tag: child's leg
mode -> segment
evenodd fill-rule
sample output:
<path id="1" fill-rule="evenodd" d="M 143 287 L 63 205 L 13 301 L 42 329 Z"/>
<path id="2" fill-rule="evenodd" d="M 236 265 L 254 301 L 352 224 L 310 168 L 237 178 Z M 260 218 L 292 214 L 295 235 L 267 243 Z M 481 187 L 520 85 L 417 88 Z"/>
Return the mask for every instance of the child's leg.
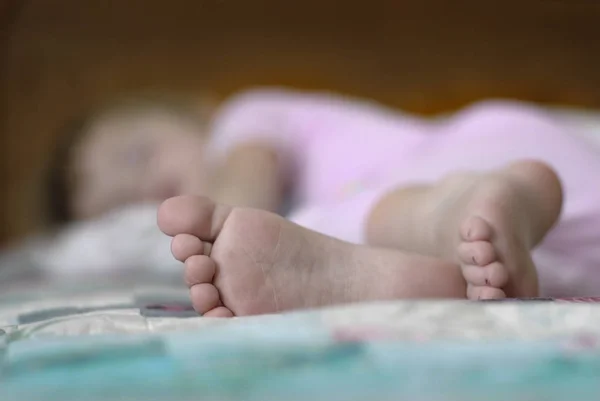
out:
<path id="1" fill-rule="evenodd" d="M 422 206 L 422 200 L 430 195 L 433 187 L 441 197 L 443 192 L 434 183 L 443 182 L 439 187 L 452 188 L 451 180 L 439 181 L 451 172 L 466 171 L 494 172 L 518 160 L 528 159 L 539 160 L 552 167 L 558 175 L 565 195 L 563 210 L 557 225 L 539 245 L 534 254 L 540 276 L 540 282 L 543 295 L 599 295 L 600 289 L 600 188 L 596 183 L 600 174 L 600 151 L 570 134 L 566 128 L 537 109 L 501 103 L 486 103 L 467 110 L 452 120 L 450 124 L 440 128 L 438 135 L 424 138 L 424 144 L 417 155 L 397 175 L 396 186 L 363 194 L 340 205 L 315 208 L 297 215 L 297 222 L 334 236 L 356 242 L 365 242 L 364 231 L 366 226 L 372 242 L 430 253 L 432 240 L 423 237 L 428 230 L 415 229 L 402 219 L 417 220 L 413 212 Z M 547 212 L 540 227 L 532 230 L 532 246 L 540 240 L 553 220 Z M 537 205 L 557 206 L 558 191 L 548 186 Z M 418 220 L 423 226 L 430 226 L 426 215 Z M 381 200 L 382 204 L 373 209 L 373 216 L 369 217 L 369 211 Z M 412 182 L 426 183 L 421 186 L 407 185 Z M 455 191 L 450 191 L 442 196 L 455 195 Z M 470 267 L 464 271 L 481 272 Z M 367 220 L 372 220 L 369 229 Z M 502 280 L 491 280 L 496 284 Z"/>
<path id="2" fill-rule="evenodd" d="M 468 284 L 468 296 L 474 298 L 486 287 L 502 289 L 509 297 L 530 297 L 538 295 L 537 275 L 530 252 L 542 239 L 557 220 L 561 209 L 562 196 L 560 183 L 552 170 L 542 163 L 524 161 L 487 173 L 458 173 L 441 180 L 437 185 L 401 188 L 388 192 L 372 209 L 366 224 L 367 242 L 372 245 L 391 247 L 438 257 L 460 264 L 464 276 Z"/>
<path id="3" fill-rule="evenodd" d="M 594 143 L 589 143 L 572 133 L 570 127 L 542 110 L 524 105 L 498 102 L 487 102 L 466 110 L 455 117 L 449 127 L 441 127 L 438 143 L 431 146 L 428 152 L 411 174 L 419 174 L 429 183 L 450 171 L 465 170 L 489 171 L 521 159 L 532 159 L 541 161 L 552 167 L 560 179 L 564 194 L 564 205 L 559 221 L 535 250 L 534 257 L 540 278 L 540 286 L 543 295 L 562 296 L 587 296 L 600 294 L 600 184 L 600 148 Z"/>
<path id="4" fill-rule="evenodd" d="M 530 249 L 541 240 L 558 216 L 561 203 L 560 185 L 552 171 L 540 163 L 524 162 L 486 174 L 469 173 L 452 175 L 435 185 L 411 186 L 365 192 L 341 204 L 306 209 L 290 217 L 297 223 L 329 235 L 356 242 L 365 242 L 371 245 L 400 249 L 437 257 L 459 264 L 468 284 L 467 295 L 470 299 L 501 298 L 505 296 L 531 297 L 537 295 L 537 276 L 530 254 Z"/>

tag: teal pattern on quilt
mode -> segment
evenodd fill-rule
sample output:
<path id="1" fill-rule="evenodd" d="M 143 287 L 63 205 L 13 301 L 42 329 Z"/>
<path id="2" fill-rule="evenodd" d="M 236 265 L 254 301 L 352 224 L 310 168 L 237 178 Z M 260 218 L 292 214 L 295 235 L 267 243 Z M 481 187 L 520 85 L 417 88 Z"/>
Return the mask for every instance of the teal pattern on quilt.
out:
<path id="1" fill-rule="evenodd" d="M 10 344 L 3 358 L 0 392 L 2 401 L 31 401 L 176 400 L 202 399 L 227 401 L 308 400 L 314 401 L 426 399 L 431 401 L 520 400 L 540 399 L 546 401 L 576 400 L 580 401 L 597 400 L 600 393 L 600 349 L 572 349 L 559 342 L 433 342 L 429 343 L 389 342 L 342 342 L 333 340 L 319 330 L 286 328 L 276 325 L 271 332 L 250 329 L 248 335 L 238 328 L 161 335 L 98 336 L 39 340 L 23 340 Z"/>
<path id="2" fill-rule="evenodd" d="M 429 305 L 408 302 L 366 307 L 351 315 L 317 311 L 281 316 L 268 316 L 210 324 L 191 313 L 186 292 L 158 291 L 150 290 L 142 293 L 124 292 L 109 296 L 79 294 L 77 299 L 67 293 L 51 298 L 29 291 L 31 305 L 25 300 L 0 305 L 0 401 L 190 401 L 194 400 L 227 401 L 371 401 L 421 400 L 434 401 L 600 401 L 600 305 L 561 306 L 552 302 L 509 302 L 503 307 L 489 303 L 433 303 Z M 488 330 L 490 326 L 503 332 L 496 337 Z M 524 338 L 530 334 L 523 326 L 536 331 L 529 341 Z"/>

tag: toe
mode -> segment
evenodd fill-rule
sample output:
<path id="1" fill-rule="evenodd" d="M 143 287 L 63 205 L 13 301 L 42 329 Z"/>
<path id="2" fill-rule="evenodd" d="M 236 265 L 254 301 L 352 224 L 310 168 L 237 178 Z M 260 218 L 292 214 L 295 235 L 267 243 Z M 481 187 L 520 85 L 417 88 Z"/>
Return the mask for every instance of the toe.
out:
<path id="1" fill-rule="evenodd" d="M 170 236 L 174 236 L 180 234 L 189 234 L 197 237 L 204 241 L 214 241 L 220 232 L 231 210 L 228 206 L 217 204 L 205 197 L 191 196 L 180 196 L 166 200 L 159 208 L 157 218 L 159 227 L 164 233 Z"/>
<path id="2" fill-rule="evenodd" d="M 185 270 L 184 277 L 188 287 L 204 283 L 208 283 L 212 282 L 216 269 L 216 264 L 211 258 L 205 255 L 194 255 L 185 260 Z"/>
<path id="3" fill-rule="evenodd" d="M 490 242 L 484 241 L 477 241 L 473 242 L 463 242 L 458 245 L 458 256 L 461 263 L 477 265 L 478 266 L 485 266 L 495 261 L 497 257 L 494 247 Z"/>
<path id="4" fill-rule="evenodd" d="M 186 234 L 177 234 L 171 242 L 171 251 L 174 257 L 179 261 L 184 262 L 189 258 L 194 255 L 205 254 L 204 250 L 205 246 L 203 242 L 197 237 L 192 235 Z"/>
<path id="5" fill-rule="evenodd" d="M 483 241 L 490 240 L 492 236 L 492 230 L 490 225 L 485 220 L 480 217 L 476 216 L 471 216 L 464 221 L 460 228 L 460 234 L 462 239 L 469 242 L 476 241 Z"/>
<path id="6" fill-rule="evenodd" d="M 198 284 L 190 288 L 190 294 L 192 302 L 194 308 L 198 313 L 203 314 L 214 309 L 219 306 L 220 302 L 219 292 L 214 285 L 207 283 Z"/>
<path id="7" fill-rule="evenodd" d="M 466 265 L 461 266 L 463 276 L 469 285 L 478 286 L 486 286 L 490 287 L 501 288 L 507 285 L 509 279 L 507 270 L 503 264 L 499 262 L 494 262 L 486 266 Z"/>
<path id="8" fill-rule="evenodd" d="M 225 307 L 221 306 L 219 306 L 203 314 L 203 317 L 220 318 L 230 318 L 234 316 L 233 312 Z"/>
<path id="9" fill-rule="evenodd" d="M 506 298 L 505 292 L 500 289 L 492 287 L 484 286 L 467 286 L 467 298 L 474 300 L 483 300 L 502 299 Z"/>

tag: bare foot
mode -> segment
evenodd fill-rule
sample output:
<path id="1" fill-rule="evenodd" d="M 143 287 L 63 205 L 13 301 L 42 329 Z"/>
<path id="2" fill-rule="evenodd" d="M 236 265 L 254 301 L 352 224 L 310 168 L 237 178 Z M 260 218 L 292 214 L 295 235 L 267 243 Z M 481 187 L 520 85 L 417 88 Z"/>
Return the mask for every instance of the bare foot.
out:
<path id="1" fill-rule="evenodd" d="M 450 176 L 434 186 L 399 190 L 389 198 L 388 205 L 383 205 L 371 226 L 371 243 L 398 248 L 438 257 L 460 264 L 463 275 L 467 283 L 467 297 L 471 299 L 494 299 L 507 297 L 533 297 L 538 295 L 537 273 L 529 251 L 538 244 L 558 219 L 562 204 L 562 192 L 560 183 L 555 173 L 547 166 L 538 162 L 525 161 L 514 164 L 504 169 L 485 174 L 463 173 Z M 392 219 L 386 217 L 394 210 L 396 214 Z M 379 226 L 385 226 L 380 232 L 376 231 Z"/>
<path id="2" fill-rule="evenodd" d="M 509 297 L 534 297 L 539 295 L 537 271 L 532 259 L 530 251 L 535 247 L 558 220 L 562 204 L 562 189 L 557 175 L 545 164 L 527 161 L 516 163 L 500 171 L 479 175 L 459 175 L 448 180 L 439 190 L 455 193 L 439 203 L 440 218 L 438 240 L 440 244 L 456 242 L 456 232 L 450 226 L 458 227 L 458 245 L 451 249 L 440 248 L 448 260 L 458 260 L 467 284 L 467 296 L 472 299 L 489 299 Z M 450 222 L 457 217 L 457 223 Z"/>
<path id="3" fill-rule="evenodd" d="M 193 304 L 197 311 L 205 316 L 224 317 L 271 313 L 294 309 L 315 307 L 352 302 L 407 298 L 464 298 L 465 284 L 457 265 L 429 257 L 409 254 L 393 250 L 353 245 L 303 228 L 271 213 L 253 209 L 233 208 L 215 203 L 206 198 L 185 196 L 168 199 L 159 209 L 158 226 L 168 235 L 173 236 L 172 251 L 175 258 L 185 263 L 185 277 L 190 289 Z"/>

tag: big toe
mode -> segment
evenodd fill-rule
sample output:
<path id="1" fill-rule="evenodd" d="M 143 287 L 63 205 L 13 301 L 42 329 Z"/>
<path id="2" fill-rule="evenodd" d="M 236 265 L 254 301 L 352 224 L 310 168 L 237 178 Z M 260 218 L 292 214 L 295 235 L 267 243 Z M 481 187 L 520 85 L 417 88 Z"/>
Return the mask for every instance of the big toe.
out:
<path id="1" fill-rule="evenodd" d="M 179 196 L 165 200 L 159 208 L 157 218 L 159 227 L 166 235 L 173 236 L 180 234 L 187 234 L 195 236 L 204 241 L 214 241 L 222 228 L 225 221 L 231 209 L 228 206 L 217 204 L 208 198 L 196 196 Z"/>
<path id="2" fill-rule="evenodd" d="M 492 236 L 492 229 L 490 225 L 487 221 L 482 218 L 478 216 L 471 216 L 465 220 L 460 227 L 460 235 L 462 240 L 467 242 L 480 241 L 489 241 Z"/>

